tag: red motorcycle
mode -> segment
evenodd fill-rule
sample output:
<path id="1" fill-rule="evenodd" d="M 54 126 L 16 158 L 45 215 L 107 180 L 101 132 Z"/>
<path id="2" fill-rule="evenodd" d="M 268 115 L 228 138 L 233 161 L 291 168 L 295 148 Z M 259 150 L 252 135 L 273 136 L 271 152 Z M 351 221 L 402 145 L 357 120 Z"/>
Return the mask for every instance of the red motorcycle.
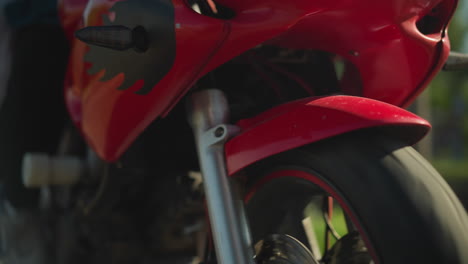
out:
<path id="1" fill-rule="evenodd" d="M 25 183 L 29 186 L 42 186 L 44 206 L 58 215 L 53 222 L 56 244 L 53 248 L 59 262 L 163 263 L 162 257 L 192 255 L 203 263 L 243 264 L 250 263 L 468 263 L 468 222 L 465 210 L 443 179 L 411 146 L 423 138 L 431 127 L 427 121 L 403 109 L 413 102 L 447 61 L 450 50 L 447 27 L 458 0 L 345 0 L 327 1 L 293 0 L 289 1 L 267 0 L 62 0 L 60 4 L 61 19 L 72 48 L 65 86 L 65 99 L 72 120 L 79 133 L 66 132 L 57 158 L 30 154 L 25 161 Z M 339 208 L 343 211 L 347 234 L 339 237 L 332 216 Z M 454 54 L 446 67 L 459 67 L 467 63 L 465 57 Z M 314 224 L 322 220 L 322 235 Z"/>

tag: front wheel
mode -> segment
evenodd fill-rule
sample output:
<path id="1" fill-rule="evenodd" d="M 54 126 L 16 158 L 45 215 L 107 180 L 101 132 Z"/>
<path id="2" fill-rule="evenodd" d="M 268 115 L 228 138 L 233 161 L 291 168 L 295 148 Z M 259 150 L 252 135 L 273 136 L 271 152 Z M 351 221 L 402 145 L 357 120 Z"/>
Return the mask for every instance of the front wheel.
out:
<path id="1" fill-rule="evenodd" d="M 468 263 L 468 220 L 465 210 L 449 187 L 441 177 L 415 150 L 396 140 L 392 140 L 367 131 L 337 137 L 277 155 L 248 168 L 244 172 L 251 180 L 246 197 L 246 207 L 254 242 L 259 243 L 273 235 L 282 234 L 292 236 L 317 252 L 318 246 L 312 244 L 320 239 L 311 240 L 303 226 L 305 208 L 325 197 L 332 197 L 341 207 L 345 213 L 348 224 L 348 234 L 341 238 L 333 248 L 322 249 L 322 256 L 315 256 L 315 261 L 321 260 L 321 263 L 389 263 L 393 264 L 412 263 Z M 347 251 L 342 251 L 346 247 L 352 247 Z"/>

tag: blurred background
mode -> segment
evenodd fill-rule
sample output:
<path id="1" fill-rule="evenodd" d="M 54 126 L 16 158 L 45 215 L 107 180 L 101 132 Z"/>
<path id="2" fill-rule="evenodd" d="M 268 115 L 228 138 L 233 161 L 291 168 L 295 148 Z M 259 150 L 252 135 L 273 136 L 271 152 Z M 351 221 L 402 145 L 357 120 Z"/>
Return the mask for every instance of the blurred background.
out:
<path id="1" fill-rule="evenodd" d="M 459 71 L 457 72 L 440 72 L 428 88 L 411 108 L 411 110 L 428 120 L 432 123 L 433 129 L 429 135 L 425 140 L 418 144 L 417 148 L 438 170 L 446 179 L 458 195 L 467 209 L 468 207 L 468 71 Z M 468 1 L 460 1 L 458 9 L 450 26 L 449 35 L 451 40 L 452 50 L 461 52 L 468 53 Z"/>

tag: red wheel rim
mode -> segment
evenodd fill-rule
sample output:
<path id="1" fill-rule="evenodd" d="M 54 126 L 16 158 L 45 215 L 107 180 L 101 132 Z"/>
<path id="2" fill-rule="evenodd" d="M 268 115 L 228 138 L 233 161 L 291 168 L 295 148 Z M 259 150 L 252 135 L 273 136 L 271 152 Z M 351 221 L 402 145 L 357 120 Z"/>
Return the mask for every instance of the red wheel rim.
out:
<path id="1" fill-rule="evenodd" d="M 310 172 L 294 169 L 284 169 L 275 171 L 269 174 L 260 181 L 253 186 L 246 195 L 244 199 L 245 203 L 248 203 L 249 201 L 261 187 L 270 182 L 276 179 L 288 177 L 303 179 L 312 183 L 316 185 L 333 197 L 349 217 L 358 230 L 368 249 L 369 253 L 376 264 L 379 263 L 376 252 L 371 243 L 365 231 L 357 217 L 349 205 L 345 200 L 341 194 L 337 191 L 329 184 L 321 178 L 316 176 Z"/>

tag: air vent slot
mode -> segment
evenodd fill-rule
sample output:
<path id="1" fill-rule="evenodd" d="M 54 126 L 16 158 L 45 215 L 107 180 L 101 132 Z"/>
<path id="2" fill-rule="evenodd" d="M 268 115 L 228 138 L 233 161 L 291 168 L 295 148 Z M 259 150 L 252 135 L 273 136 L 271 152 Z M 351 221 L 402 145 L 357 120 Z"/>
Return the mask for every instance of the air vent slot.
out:
<path id="1" fill-rule="evenodd" d="M 418 29 L 422 34 L 427 35 L 436 34 L 440 34 L 449 20 L 452 14 L 454 8 L 455 2 L 452 0 L 443 1 L 434 7 L 417 21 L 416 25 Z"/>

